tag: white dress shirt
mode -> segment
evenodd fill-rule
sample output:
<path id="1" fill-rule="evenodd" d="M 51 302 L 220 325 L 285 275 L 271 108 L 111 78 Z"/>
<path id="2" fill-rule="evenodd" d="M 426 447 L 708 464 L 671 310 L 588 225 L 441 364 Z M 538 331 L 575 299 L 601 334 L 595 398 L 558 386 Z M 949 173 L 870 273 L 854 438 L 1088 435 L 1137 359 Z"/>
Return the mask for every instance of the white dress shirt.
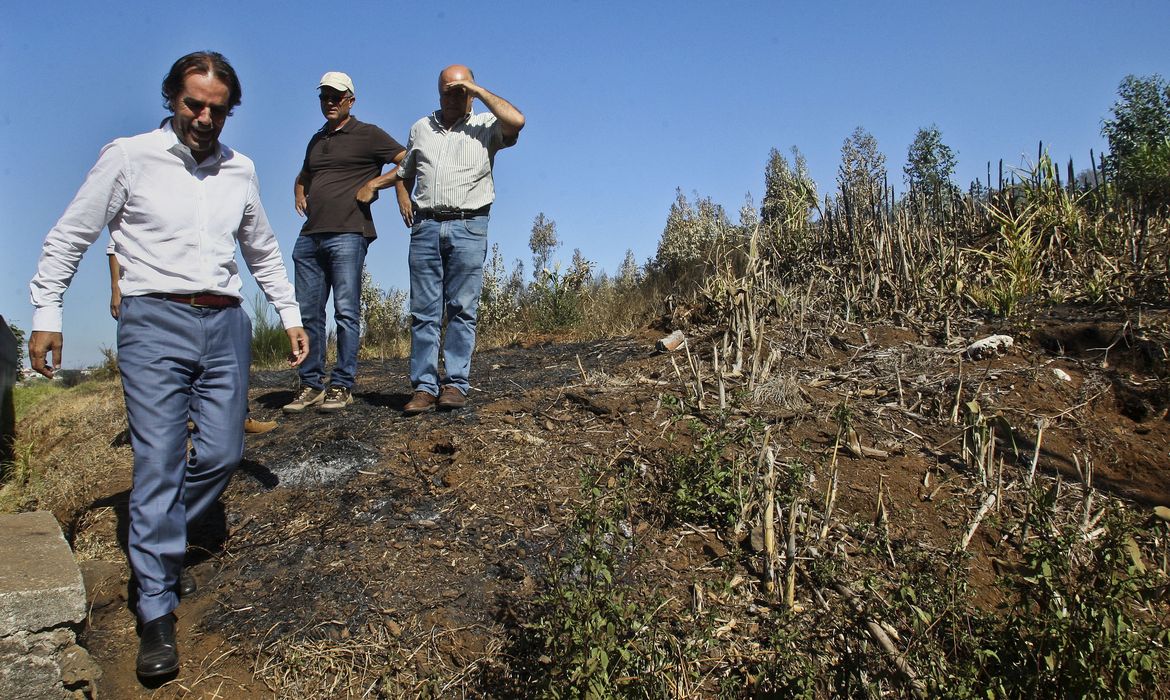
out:
<path id="1" fill-rule="evenodd" d="M 300 312 L 282 260 L 276 238 L 261 203 L 253 161 L 221 143 L 213 155 L 198 164 L 168 123 L 152 132 L 116 140 L 105 147 L 74 199 L 46 238 L 30 290 L 34 312 L 31 330 L 60 332 L 62 324 L 62 299 L 84 253 L 108 225 L 114 252 L 123 272 L 118 286 L 125 297 L 155 293 L 191 294 L 212 293 L 241 297 L 242 284 L 235 259 L 236 242 L 250 271 L 269 301 L 276 306 L 285 329 L 301 325 Z"/>

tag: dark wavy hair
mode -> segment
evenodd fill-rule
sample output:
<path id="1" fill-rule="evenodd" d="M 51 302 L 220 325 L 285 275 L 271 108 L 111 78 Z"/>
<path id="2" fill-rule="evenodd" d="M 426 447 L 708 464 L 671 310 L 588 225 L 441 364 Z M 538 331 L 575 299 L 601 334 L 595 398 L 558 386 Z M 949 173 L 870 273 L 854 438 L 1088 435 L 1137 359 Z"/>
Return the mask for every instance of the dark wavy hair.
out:
<path id="1" fill-rule="evenodd" d="M 196 73 L 213 75 L 229 87 L 229 116 L 233 108 L 241 103 L 242 89 L 235 70 L 221 53 L 211 51 L 200 51 L 185 55 L 174 63 L 162 82 L 162 95 L 164 99 L 164 106 L 173 113 L 173 101 L 183 92 L 185 79 L 189 74 Z"/>

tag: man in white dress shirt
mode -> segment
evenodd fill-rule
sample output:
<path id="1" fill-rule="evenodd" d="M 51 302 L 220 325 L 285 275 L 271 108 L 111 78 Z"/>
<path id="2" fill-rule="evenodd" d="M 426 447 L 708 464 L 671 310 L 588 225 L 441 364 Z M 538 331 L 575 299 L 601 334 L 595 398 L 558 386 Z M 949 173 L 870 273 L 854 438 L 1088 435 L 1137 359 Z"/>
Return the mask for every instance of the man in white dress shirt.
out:
<path id="1" fill-rule="evenodd" d="M 219 496 L 242 457 L 252 325 L 241 305 L 241 281 L 234 258 L 237 244 L 257 284 L 278 311 L 293 348 L 289 364 L 298 365 L 307 354 L 308 342 L 274 234 L 260 200 L 253 162 L 218 141 L 227 118 L 242 99 L 239 81 L 228 61 L 216 52 L 196 52 L 178 59 L 164 80 L 161 93 L 172 117 L 155 131 L 116 140 L 105 147 L 71 204 L 47 236 L 30 290 L 34 311 L 29 353 L 32 368 L 50 378 L 62 359 L 62 298 L 85 251 L 108 225 L 119 267 L 118 355 L 134 453 L 133 487 L 130 498 L 129 561 L 136 579 L 140 642 L 136 669 L 141 677 L 158 677 L 175 673 L 179 667 L 174 617 L 190 523 L 204 514 Z M 187 451 L 188 419 L 198 425 Z"/>

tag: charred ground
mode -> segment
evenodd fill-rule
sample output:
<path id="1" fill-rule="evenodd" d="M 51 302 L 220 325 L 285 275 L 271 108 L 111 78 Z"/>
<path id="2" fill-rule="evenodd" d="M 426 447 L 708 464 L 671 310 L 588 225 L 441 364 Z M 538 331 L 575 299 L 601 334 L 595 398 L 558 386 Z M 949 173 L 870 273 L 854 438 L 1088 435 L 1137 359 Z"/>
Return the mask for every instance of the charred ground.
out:
<path id="1" fill-rule="evenodd" d="M 143 688 L 131 672 L 137 641 L 123 557 L 130 447 L 116 444 L 119 422 L 91 424 L 82 439 L 110 443 L 111 464 L 60 504 L 57 514 L 82 557 L 92 607 L 84 642 L 105 670 L 102 697 L 176 697 L 515 696 L 535 694 L 561 672 L 541 647 L 556 602 L 590 575 L 588 561 L 605 561 L 631 618 L 646 615 L 656 633 L 678 639 L 672 695 L 712 695 L 757 683 L 761 661 L 788 644 L 834 647 L 816 614 L 854 619 L 862 614 L 823 580 L 833 578 L 864 598 L 851 584 L 862 569 L 894 586 L 923 555 L 954 553 L 991 485 L 963 454 L 971 401 L 994 428 L 1003 482 L 1019 483 L 1037 452 L 1040 479 L 1079 482 L 1089 462 L 1095 487 L 1139 510 L 1170 503 L 1170 431 L 1165 326 L 1067 313 L 1035 319 L 1027 333 L 972 323 L 944 334 L 906 327 L 833 324 L 817 335 L 773 339 L 786 349 L 768 378 L 752 386 L 724 368 L 722 409 L 712 354 L 722 330 L 696 323 L 687 328 L 689 348 L 662 354 L 653 347 L 665 326 L 617 340 L 561 343 L 554 339 L 477 352 L 472 400 L 465 410 L 403 418 L 408 392 L 405 361 L 363 362 L 354 405 L 339 414 L 280 415 L 294 379 L 286 372 L 256 372 L 251 387 L 253 416 L 281 422 L 276 431 L 248 438 L 245 463 L 224 495 L 224 515 L 199 532 L 192 554 L 199 591 L 179 607 L 182 672 L 160 688 Z M 799 561 L 794 614 L 768 586 L 769 570 L 757 496 L 765 432 L 779 471 L 796 475 L 786 488 L 820 499 L 837 469 L 832 535 Z M 995 607 L 998 568 L 1019 561 L 1008 534 L 989 516 L 971 542 L 964 570 L 980 606 Z M 969 341 L 992 332 L 1010 333 L 1016 345 L 1005 355 L 974 362 L 961 354 Z M 697 463 L 737 471 L 741 489 L 730 496 L 715 481 L 686 482 Z M 739 503 L 742 512 L 701 517 L 705 505 Z M 893 683 L 901 677 L 894 661 L 871 649 Z M 838 562 L 829 575 L 817 568 L 816 556 Z M 117 396 L 103 402 L 105 416 L 116 416 Z M 573 564 L 583 546 L 603 550 Z M 681 672 L 691 658 L 695 674 Z"/>

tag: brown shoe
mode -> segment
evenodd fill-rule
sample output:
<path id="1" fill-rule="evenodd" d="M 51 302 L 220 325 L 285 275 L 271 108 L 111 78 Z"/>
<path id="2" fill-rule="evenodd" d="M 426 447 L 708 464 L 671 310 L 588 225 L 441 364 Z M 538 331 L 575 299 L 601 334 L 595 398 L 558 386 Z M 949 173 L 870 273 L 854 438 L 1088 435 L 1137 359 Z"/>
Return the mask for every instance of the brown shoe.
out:
<path id="1" fill-rule="evenodd" d="M 439 408 L 451 410 L 463 408 L 466 404 L 467 400 L 464 394 L 453 385 L 444 385 L 441 389 L 437 404 Z"/>
<path id="2" fill-rule="evenodd" d="M 304 411 L 309 407 L 319 405 L 324 401 L 326 393 L 324 389 L 317 389 L 308 385 L 302 385 L 293 401 L 283 406 L 282 410 L 286 413 L 300 413 Z"/>
<path id="3" fill-rule="evenodd" d="M 404 413 L 408 416 L 420 414 L 434 410 L 437 400 L 435 396 L 425 391 L 415 391 L 410 401 L 404 407 Z"/>
<path id="4" fill-rule="evenodd" d="M 244 432 L 247 434 L 260 434 L 268 432 L 276 428 L 278 424 L 274 421 L 261 421 L 253 419 L 249 417 L 244 421 Z"/>
<path id="5" fill-rule="evenodd" d="M 353 397 L 350 389 L 345 387 L 340 387 L 330 386 L 326 391 L 323 402 L 319 405 L 319 410 L 325 412 L 334 412 L 342 410 L 353 403 Z"/>

